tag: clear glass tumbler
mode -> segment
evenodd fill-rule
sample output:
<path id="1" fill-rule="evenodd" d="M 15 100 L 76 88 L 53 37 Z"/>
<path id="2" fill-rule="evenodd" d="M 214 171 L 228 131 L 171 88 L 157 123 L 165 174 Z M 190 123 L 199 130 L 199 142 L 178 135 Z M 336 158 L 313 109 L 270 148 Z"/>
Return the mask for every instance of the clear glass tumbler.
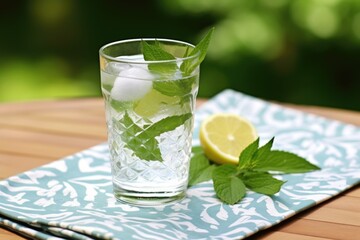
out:
<path id="1" fill-rule="evenodd" d="M 137 205 L 157 205 L 171 202 L 180 199 L 185 196 L 188 180 L 193 124 L 193 116 L 198 89 L 199 73 L 199 66 L 189 71 L 184 70 L 185 68 L 198 60 L 198 55 L 183 57 L 195 47 L 185 42 L 163 39 L 132 39 L 106 44 L 100 50 L 101 88 L 105 103 L 106 118 L 108 130 L 108 141 L 111 159 L 113 186 L 115 197 L 119 200 Z M 174 56 L 173 60 L 166 60 L 148 61 L 144 60 L 142 40 L 151 45 L 159 46 Z"/>

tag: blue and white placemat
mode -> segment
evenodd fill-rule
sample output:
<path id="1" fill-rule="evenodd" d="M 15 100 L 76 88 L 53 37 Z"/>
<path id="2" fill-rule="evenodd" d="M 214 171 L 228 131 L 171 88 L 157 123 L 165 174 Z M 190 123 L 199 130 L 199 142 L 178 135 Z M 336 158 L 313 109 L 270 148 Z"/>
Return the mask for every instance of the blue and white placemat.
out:
<path id="1" fill-rule="evenodd" d="M 272 136 L 276 136 L 273 148 L 291 151 L 303 156 L 313 163 L 321 166 L 323 170 L 304 174 L 283 175 L 282 178 L 287 181 L 280 192 L 272 197 L 262 195 L 249 191 L 244 199 L 239 204 L 229 205 L 221 203 L 215 196 L 211 182 L 203 183 L 188 189 L 186 198 L 176 204 L 159 207 L 139 208 L 117 202 L 112 193 L 109 159 L 107 146 L 103 144 L 24 173 L 9 178 L 0 182 L 0 226 L 7 228 L 31 238 L 40 239 L 60 239 L 64 238 L 81 239 L 225 239 L 240 239 L 276 224 L 299 212 L 334 196 L 360 182 L 360 128 L 355 126 L 289 109 L 227 89 L 209 101 L 196 112 L 194 139 L 194 146 L 199 144 L 198 135 L 199 125 L 204 118 L 216 112 L 231 112 L 244 116 L 255 125 L 263 142 L 268 141 Z"/>

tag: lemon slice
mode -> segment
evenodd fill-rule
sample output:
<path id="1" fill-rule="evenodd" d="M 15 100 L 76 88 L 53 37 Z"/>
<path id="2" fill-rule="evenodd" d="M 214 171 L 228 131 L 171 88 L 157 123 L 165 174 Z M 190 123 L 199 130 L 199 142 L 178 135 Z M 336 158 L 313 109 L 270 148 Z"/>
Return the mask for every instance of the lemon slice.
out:
<path id="1" fill-rule="evenodd" d="M 257 134 L 253 125 L 247 120 L 235 114 L 219 113 L 220 114 L 215 114 L 204 120 L 201 125 L 200 132 L 200 141 L 204 151 L 205 155 L 213 161 L 219 164 L 223 164 L 227 163 L 232 164 L 238 164 L 240 153 L 251 143 L 257 139 Z"/>
<path id="2" fill-rule="evenodd" d="M 172 97 L 164 95 L 153 89 L 152 90 L 136 103 L 134 108 L 134 112 L 140 116 L 145 117 L 151 117 L 155 115 L 155 114 L 159 114 L 164 108 L 169 108 L 172 106 L 176 106 L 176 103 L 179 101 L 178 97 Z"/>

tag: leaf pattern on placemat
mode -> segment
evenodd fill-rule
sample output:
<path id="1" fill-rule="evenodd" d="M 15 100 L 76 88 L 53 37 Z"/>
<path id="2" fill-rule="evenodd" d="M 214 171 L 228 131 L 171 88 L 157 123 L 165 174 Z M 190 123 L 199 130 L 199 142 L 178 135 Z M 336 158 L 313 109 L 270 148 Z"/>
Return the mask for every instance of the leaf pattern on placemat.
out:
<path id="1" fill-rule="evenodd" d="M 360 128 L 351 125 L 286 108 L 227 89 L 205 104 L 196 112 L 193 145 L 199 145 L 198 133 L 199 125 L 204 118 L 215 112 L 231 112 L 244 116 L 255 125 L 261 138 L 264 143 L 276 135 L 274 149 L 281 149 L 297 153 L 313 163 L 322 167 L 321 171 L 302 174 L 281 175 L 279 178 L 287 181 L 279 193 L 271 197 L 248 191 L 246 196 L 240 203 L 233 205 L 225 205 L 215 197 L 212 182 L 201 183 L 188 189 L 186 198 L 175 204 L 158 207 L 141 208 L 119 203 L 115 200 L 112 191 L 109 156 L 107 145 L 102 144 L 33 170 L 9 178 L 0 182 L 0 225 L 26 236 L 39 239 L 60 239 L 64 238 L 85 239 L 240 239 L 276 224 L 303 210 L 328 199 L 359 183 L 360 175 Z"/>

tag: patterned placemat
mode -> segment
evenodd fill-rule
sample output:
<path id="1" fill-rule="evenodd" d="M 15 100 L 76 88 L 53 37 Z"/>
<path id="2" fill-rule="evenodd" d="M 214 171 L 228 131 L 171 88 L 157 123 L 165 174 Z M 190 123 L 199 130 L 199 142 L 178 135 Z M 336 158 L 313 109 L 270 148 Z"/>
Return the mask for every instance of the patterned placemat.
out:
<path id="1" fill-rule="evenodd" d="M 230 112 L 239 114 L 250 120 L 256 127 L 263 144 L 272 137 L 276 136 L 273 148 L 295 152 L 315 164 L 321 166 L 323 170 L 304 174 L 281 175 L 282 179 L 287 181 L 279 193 L 271 197 L 248 191 L 246 196 L 239 204 L 229 205 L 221 203 L 215 196 L 211 182 L 203 183 L 188 189 L 186 198 L 175 204 L 159 207 L 139 208 L 117 202 L 112 193 L 109 158 L 107 144 L 102 144 L 40 167 L 9 178 L 0 182 L 0 226 L 8 228 L 25 236 L 37 239 L 60 239 L 64 238 L 81 239 L 240 239 L 276 224 L 299 212 L 334 196 L 360 182 L 360 128 L 355 126 L 286 108 L 230 90 L 225 90 L 202 106 L 196 113 L 193 145 L 199 145 L 198 135 L 199 125 L 204 118 L 216 112 Z"/>

